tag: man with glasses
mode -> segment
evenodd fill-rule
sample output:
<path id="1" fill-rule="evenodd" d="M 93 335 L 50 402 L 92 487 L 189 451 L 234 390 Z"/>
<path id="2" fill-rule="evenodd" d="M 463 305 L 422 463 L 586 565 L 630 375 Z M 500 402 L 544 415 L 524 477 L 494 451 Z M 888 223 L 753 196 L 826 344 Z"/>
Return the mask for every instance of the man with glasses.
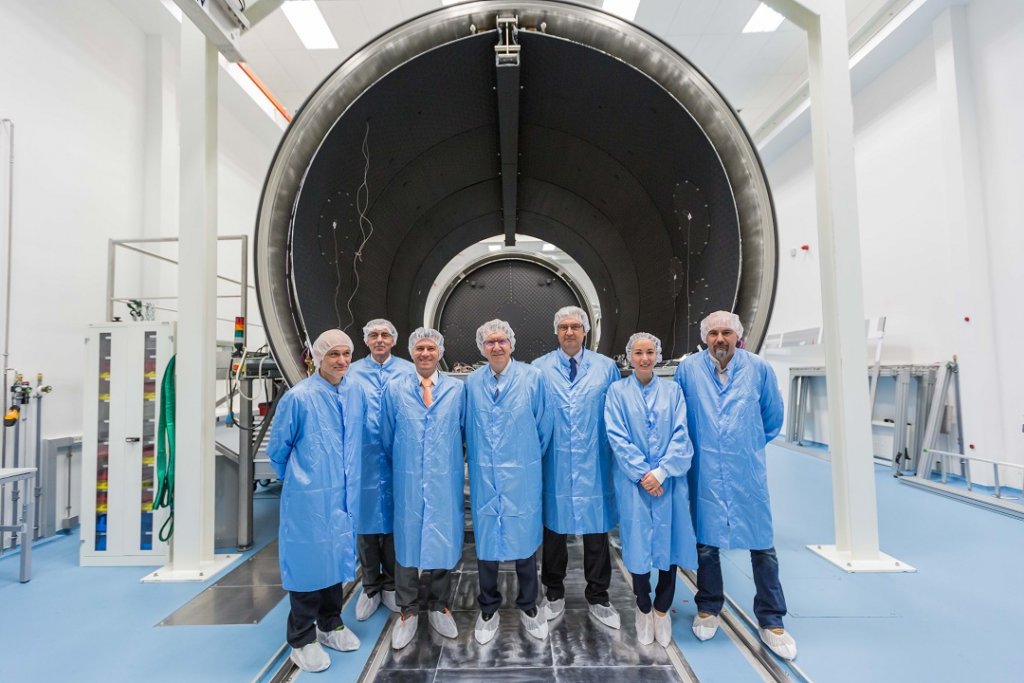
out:
<path id="1" fill-rule="evenodd" d="M 363 439 L 361 486 L 357 523 L 359 561 L 362 568 L 362 591 L 356 604 L 356 617 L 360 622 L 368 619 L 382 603 L 390 610 L 398 612 L 395 594 L 395 556 L 393 536 L 393 503 L 391 462 L 381 442 L 381 397 L 386 385 L 397 376 L 415 374 L 414 364 L 392 355 L 391 351 L 397 340 L 397 332 L 393 324 L 385 319 L 373 319 L 363 327 L 363 339 L 371 354 L 351 364 L 349 375 L 362 387 L 366 400 L 367 408 Z"/>
<path id="2" fill-rule="evenodd" d="M 542 456 L 550 439 L 551 421 L 546 409 L 543 377 L 535 367 L 512 360 L 516 337 L 506 321 L 493 320 L 483 324 L 476 332 L 477 346 L 489 363 L 471 373 L 465 381 L 465 429 L 471 493 L 471 506 L 478 565 L 480 613 L 473 634 L 480 644 L 490 642 L 497 634 L 502 597 L 498 587 L 499 561 L 515 561 L 518 589 L 516 603 L 522 623 L 530 635 L 539 639 L 547 638 L 548 628 L 544 615 L 539 614 L 537 604 L 538 585 L 536 553 L 542 539 Z"/>
<path id="3" fill-rule="evenodd" d="M 568 306 L 556 311 L 553 324 L 559 347 L 532 363 L 543 373 L 548 401 L 554 410 L 552 439 L 544 457 L 543 558 L 541 578 L 546 590 L 544 609 L 546 620 L 556 619 L 565 609 L 565 580 L 568 564 L 567 535 L 581 535 L 583 543 L 583 567 L 587 584 L 585 594 L 590 613 L 600 622 L 612 628 L 620 629 L 620 616 L 609 600 L 611 573 L 608 533 L 618 523 L 612 479 L 613 465 L 604 422 L 605 396 L 609 386 L 621 378 L 621 373 L 610 358 L 584 348 L 584 340 L 590 329 L 589 317 L 580 307 Z"/>

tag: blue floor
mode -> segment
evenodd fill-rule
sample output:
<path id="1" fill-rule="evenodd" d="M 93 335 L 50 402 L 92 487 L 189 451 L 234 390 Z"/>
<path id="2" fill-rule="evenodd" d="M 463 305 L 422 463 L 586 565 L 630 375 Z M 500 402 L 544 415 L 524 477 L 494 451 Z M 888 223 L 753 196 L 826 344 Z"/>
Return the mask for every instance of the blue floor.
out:
<path id="1" fill-rule="evenodd" d="M 823 460 L 772 446 L 768 453 L 778 555 L 790 613 L 785 622 L 800 646 L 797 664 L 815 681 L 1024 681 L 1024 570 L 1024 522 L 897 483 L 888 468 L 878 467 L 876 479 L 882 551 L 918 568 L 914 574 L 847 574 L 806 550 L 807 543 L 833 543 L 830 464 Z M 257 625 L 153 627 L 209 584 L 139 584 L 151 568 L 78 567 L 78 534 L 42 543 L 34 550 L 32 582 L 18 584 L 18 554 L 8 553 L 0 561 L 0 681 L 251 681 L 282 644 L 288 604 L 284 600 Z M 693 613 L 692 596 L 682 587 L 677 591 L 674 635 L 680 649 L 702 681 L 751 681 L 751 670 L 723 633 L 703 644 L 694 639 L 687 624 Z M 385 613 L 361 624 L 351 619 L 351 602 L 345 618 L 364 643 L 358 653 L 333 653 L 332 668 L 307 680 L 355 681 L 383 626 Z M 722 554 L 727 592 L 750 613 L 753 589 L 747 552 L 732 551 Z M 256 504 L 256 547 L 261 547 L 276 534 L 276 498 L 261 498 Z"/>
<path id="2" fill-rule="evenodd" d="M 899 484 L 887 467 L 875 467 L 881 550 L 917 568 L 916 574 L 849 574 L 808 552 L 806 544 L 834 544 L 830 464 L 824 460 L 769 446 L 769 474 L 780 566 L 790 614 L 786 623 L 799 644 L 798 665 L 815 681 L 1024 681 L 1024 650 L 1021 639 L 1024 610 L 1024 522 Z M 727 592 L 750 614 L 754 593 L 748 553 L 733 551 L 724 554 L 723 567 Z"/>

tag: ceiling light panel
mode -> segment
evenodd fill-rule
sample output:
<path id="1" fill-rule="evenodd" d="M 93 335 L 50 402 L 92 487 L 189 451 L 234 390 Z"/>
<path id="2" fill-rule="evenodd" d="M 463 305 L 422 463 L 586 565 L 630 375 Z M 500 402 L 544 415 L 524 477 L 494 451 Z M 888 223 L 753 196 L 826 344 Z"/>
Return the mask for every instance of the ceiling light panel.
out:
<path id="1" fill-rule="evenodd" d="M 783 16 L 763 3 L 759 4 L 743 29 L 742 33 L 757 33 L 772 32 L 778 29 L 784 20 Z"/>
<path id="2" fill-rule="evenodd" d="M 282 10 L 305 47 L 310 50 L 337 49 L 338 45 L 319 8 L 314 0 L 289 0 L 282 5 Z"/>

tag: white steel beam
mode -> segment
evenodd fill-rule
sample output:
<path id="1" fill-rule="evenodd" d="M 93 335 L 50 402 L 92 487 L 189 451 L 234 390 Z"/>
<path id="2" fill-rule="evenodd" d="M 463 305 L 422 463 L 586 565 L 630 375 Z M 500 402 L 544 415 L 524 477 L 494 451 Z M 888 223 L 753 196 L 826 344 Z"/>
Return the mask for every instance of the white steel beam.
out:
<path id="1" fill-rule="evenodd" d="M 768 0 L 768 4 L 807 32 L 813 151 L 817 208 L 821 289 L 836 540 L 835 545 L 812 545 L 807 547 L 847 571 L 914 571 L 909 567 L 880 552 L 879 543 L 865 343 L 863 294 L 854 151 L 852 97 L 848 51 L 849 37 L 844 3 L 831 0 Z"/>
<path id="2" fill-rule="evenodd" d="M 176 436 L 174 506 L 174 533 L 171 540 L 171 564 L 147 576 L 144 581 L 202 581 L 212 576 L 238 555 L 214 556 L 215 441 L 214 436 L 215 409 L 217 178 L 218 50 L 190 21 L 181 22 L 179 96 L 180 181 L 177 356 L 176 367 Z"/>

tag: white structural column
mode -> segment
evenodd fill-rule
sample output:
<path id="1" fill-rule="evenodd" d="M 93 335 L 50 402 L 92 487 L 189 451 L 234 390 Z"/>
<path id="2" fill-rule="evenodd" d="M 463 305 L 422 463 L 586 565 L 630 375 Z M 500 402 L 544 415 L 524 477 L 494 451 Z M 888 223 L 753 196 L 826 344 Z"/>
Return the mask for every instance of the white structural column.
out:
<path id="1" fill-rule="evenodd" d="M 807 547 L 847 571 L 914 571 L 909 567 L 880 552 L 869 409 L 861 260 L 854 154 L 852 98 L 849 68 L 849 42 L 844 3 L 831 0 L 773 0 L 768 3 L 807 32 L 812 129 L 812 141 L 817 205 L 820 271 L 836 540 L 835 545 L 812 545 Z"/>
<path id="2" fill-rule="evenodd" d="M 966 452 L 991 460 L 1006 460 L 1003 412 L 993 406 L 993 397 L 1003 396 L 996 347 L 987 220 L 985 216 L 976 114 L 969 55 L 965 7 L 955 6 L 944 11 L 933 24 L 936 81 L 939 103 L 945 185 L 941 194 L 945 200 L 950 240 L 950 263 L 947 271 L 952 281 L 953 303 L 952 316 L 960 370 L 961 402 Z M 992 484 L 990 470 L 979 467 L 974 480 Z"/>
<path id="3" fill-rule="evenodd" d="M 217 155 L 217 106 L 218 52 L 199 29 L 186 19 L 181 26 L 179 90 L 180 178 L 177 357 L 176 364 L 176 451 L 175 455 L 174 524 L 170 564 L 145 578 L 150 581 L 206 580 L 237 555 L 214 556 L 215 434 L 215 367 Z"/>
<path id="4" fill-rule="evenodd" d="M 176 52 L 166 38 L 159 34 L 146 34 L 145 122 L 143 146 L 143 237 L 148 238 L 172 237 L 177 234 L 179 224 L 177 104 L 175 100 L 177 77 Z M 145 259 L 140 274 L 141 281 L 138 290 L 144 296 L 174 296 L 178 290 L 174 271 L 161 267 L 153 268 L 154 262 Z M 164 251 L 160 246 L 152 245 L 158 251 Z"/>

